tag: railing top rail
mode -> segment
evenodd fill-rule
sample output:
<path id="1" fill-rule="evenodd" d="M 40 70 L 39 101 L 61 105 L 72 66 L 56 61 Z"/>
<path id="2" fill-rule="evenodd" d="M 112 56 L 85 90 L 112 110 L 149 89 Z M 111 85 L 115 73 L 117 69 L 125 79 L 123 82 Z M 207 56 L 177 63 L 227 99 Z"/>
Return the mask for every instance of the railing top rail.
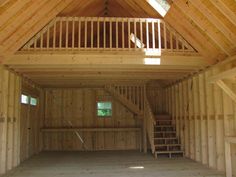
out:
<path id="1" fill-rule="evenodd" d="M 126 22 L 130 21 L 143 22 L 163 22 L 164 24 L 164 20 L 163 19 L 153 18 L 140 18 L 124 17 L 71 17 L 67 16 L 69 17 L 56 17 L 55 20 L 60 21 L 60 20 L 65 21 L 98 21 L 105 22 L 103 21 L 111 22 L 109 21 L 118 22 Z"/>

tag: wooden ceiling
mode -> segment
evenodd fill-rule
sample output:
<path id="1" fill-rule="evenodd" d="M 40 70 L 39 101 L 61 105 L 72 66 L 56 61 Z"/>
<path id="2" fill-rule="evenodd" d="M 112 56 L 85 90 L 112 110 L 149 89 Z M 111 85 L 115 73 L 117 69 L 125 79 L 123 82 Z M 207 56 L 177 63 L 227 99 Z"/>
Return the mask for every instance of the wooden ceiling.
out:
<path id="1" fill-rule="evenodd" d="M 162 18 L 149 4 L 146 0 L 63 0 L 4 0 L 0 2 L 0 61 L 15 53 L 40 30 L 53 19 L 57 16 L 99 16 L 122 17 L 127 17 Z M 236 0 L 175 0 L 172 2 L 169 0 L 171 7 L 164 19 L 168 23 L 188 41 L 204 58 L 212 64 L 225 59 L 236 54 Z M 180 72 L 180 75 L 187 74 L 184 72 Z M 96 72 L 90 74 L 96 74 Z M 45 73 L 45 75 L 51 73 Z M 152 71 L 149 72 L 151 75 Z M 33 73 L 31 73 L 33 78 Z"/>

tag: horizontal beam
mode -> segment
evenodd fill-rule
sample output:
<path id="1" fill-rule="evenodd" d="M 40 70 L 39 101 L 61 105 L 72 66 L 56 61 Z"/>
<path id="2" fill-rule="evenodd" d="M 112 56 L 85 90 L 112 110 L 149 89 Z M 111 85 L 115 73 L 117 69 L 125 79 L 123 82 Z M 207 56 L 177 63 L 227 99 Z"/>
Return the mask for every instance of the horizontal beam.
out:
<path id="1" fill-rule="evenodd" d="M 215 82 L 217 83 L 216 84 L 230 97 L 236 104 L 236 95 L 232 89 L 227 86 L 224 82 L 225 81 L 219 80 Z"/>
<path id="2" fill-rule="evenodd" d="M 121 66 L 128 65 L 150 65 L 146 63 L 151 59 L 158 60 L 161 62 L 156 65 L 165 66 L 177 66 L 182 67 L 180 66 L 196 67 L 201 68 L 207 66 L 207 61 L 202 57 L 198 55 L 162 55 L 161 57 L 155 56 L 146 56 L 144 52 L 80 52 L 82 53 L 72 54 L 63 53 L 53 54 L 16 54 L 11 57 L 3 62 L 3 64 L 8 65 L 19 65 L 34 66 L 34 65 L 38 66 L 42 66 L 49 67 L 50 65 L 65 66 L 72 65 L 70 66 L 81 65 L 86 65 L 90 66 L 97 65 L 123 65 Z"/>
<path id="3" fill-rule="evenodd" d="M 141 131 L 141 128 L 41 128 L 41 132 L 72 132 L 76 131 L 83 132 L 112 132 L 117 131 L 115 132 L 120 131 Z"/>
<path id="4" fill-rule="evenodd" d="M 210 83 L 214 83 L 218 81 L 218 80 L 227 79 L 232 79 L 236 77 L 236 67 L 233 68 L 228 70 L 220 73 L 213 76 L 208 79 Z"/>
<path id="5" fill-rule="evenodd" d="M 236 136 L 234 137 L 225 137 L 225 141 L 233 144 L 236 144 Z"/>

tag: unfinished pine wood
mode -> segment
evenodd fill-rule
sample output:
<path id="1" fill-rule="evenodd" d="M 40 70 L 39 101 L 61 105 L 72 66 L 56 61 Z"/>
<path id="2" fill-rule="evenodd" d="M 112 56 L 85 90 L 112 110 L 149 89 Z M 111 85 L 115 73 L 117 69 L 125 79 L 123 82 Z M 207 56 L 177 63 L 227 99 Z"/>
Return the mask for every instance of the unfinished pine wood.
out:
<path id="1" fill-rule="evenodd" d="M 223 63 L 223 64 L 213 67 L 201 73 L 166 88 L 170 92 L 168 101 L 172 109 L 168 109 L 168 112 L 173 116 L 178 114 L 177 108 L 180 112 L 183 107 L 177 106 L 176 97 L 179 93 L 175 90 L 179 83 L 184 85 L 183 90 L 184 94 L 182 94 L 185 107 L 185 112 L 186 116 L 179 117 L 185 122 L 184 131 L 185 153 L 186 156 L 221 171 L 227 170 L 227 174 L 230 176 L 236 172 L 231 170 L 231 165 L 229 164 L 230 158 L 235 159 L 234 155 L 229 153 L 229 145 L 224 143 L 226 136 L 235 136 L 235 114 L 234 116 L 235 105 L 234 101 L 230 98 L 230 94 L 227 92 L 223 92 L 215 83 L 215 85 L 209 82 L 223 71 L 224 72 L 233 68 L 233 63 Z M 235 89 L 234 84 L 230 81 L 225 80 L 224 85 L 226 85 L 228 90 Z M 235 146 L 231 146 L 233 152 L 235 150 Z"/>
<path id="2" fill-rule="evenodd" d="M 19 124 L 20 117 L 19 113 L 20 109 L 19 105 L 20 99 L 20 81 L 18 77 L 13 73 L 7 70 L 1 65 L 0 68 L 0 95 L 1 100 L 0 107 L 0 133 L 1 131 L 0 140 L 0 159 L 1 163 L 0 170 L 0 174 L 3 174 L 20 164 L 19 163 L 19 141 L 20 141 L 19 137 L 19 133 L 20 123 Z"/>
<path id="3" fill-rule="evenodd" d="M 74 133 L 74 131 L 66 132 L 43 132 L 43 150 L 51 151 L 54 150 L 66 151 L 81 150 L 93 151 L 98 150 L 117 150 L 140 149 L 141 136 L 140 132 L 135 129 L 126 132 L 125 129 L 117 132 L 115 128 L 141 128 L 141 119 L 135 118 L 133 113 L 116 100 L 108 93 L 104 90 L 100 88 L 77 88 L 73 89 L 45 89 L 45 119 L 43 123 L 44 127 L 54 128 L 63 127 L 71 128 L 70 121 L 73 127 L 81 127 L 91 131 L 78 131 L 84 142 L 85 147 Z M 97 101 L 112 101 L 112 117 L 103 118 L 97 117 L 96 106 Z M 105 131 L 98 131 L 103 130 Z"/>
<path id="4" fill-rule="evenodd" d="M 12 177 L 17 177 L 26 176 L 32 175 L 36 177 L 40 177 L 43 175 L 59 177 L 63 174 L 63 175 L 68 176 L 79 175 L 83 174 L 84 177 L 104 176 L 107 175 L 111 177 L 120 176 L 127 176 L 127 174 L 131 177 L 139 177 L 148 176 L 152 177 L 157 176 L 176 177 L 177 174 L 181 174 L 182 177 L 187 177 L 212 176 L 225 177 L 224 173 L 208 168 L 200 164 L 188 159 L 183 158 L 169 159 L 163 158 L 155 159 L 150 155 L 143 154 L 139 152 L 135 151 L 103 151 L 101 152 L 43 152 L 36 156 L 30 159 L 24 163 L 18 168 L 9 175 Z M 56 170 L 52 170 L 51 166 L 52 164 L 56 165 Z"/>

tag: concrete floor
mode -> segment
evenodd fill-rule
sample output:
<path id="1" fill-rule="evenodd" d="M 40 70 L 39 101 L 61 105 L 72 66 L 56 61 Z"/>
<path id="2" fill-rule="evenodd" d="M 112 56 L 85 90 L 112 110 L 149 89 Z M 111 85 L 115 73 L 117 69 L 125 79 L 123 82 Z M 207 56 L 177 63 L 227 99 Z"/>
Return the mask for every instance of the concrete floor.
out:
<path id="1" fill-rule="evenodd" d="M 170 159 L 161 157 L 161 158 L 155 160 L 151 154 L 146 155 L 142 153 L 134 151 L 118 151 L 114 152 L 44 152 L 24 162 L 17 168 L 3 177 L 155 177 L 224 177 L 224 174 L 208 168 L 191 160 L 183 158 L 174 158 Z"/>

